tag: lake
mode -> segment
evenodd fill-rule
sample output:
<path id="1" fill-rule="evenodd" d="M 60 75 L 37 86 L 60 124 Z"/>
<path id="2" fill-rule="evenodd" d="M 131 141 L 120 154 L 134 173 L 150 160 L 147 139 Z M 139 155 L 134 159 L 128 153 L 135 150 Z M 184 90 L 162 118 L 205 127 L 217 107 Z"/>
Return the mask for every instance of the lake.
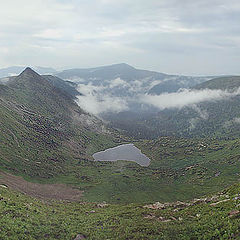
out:
<path id="1" fill-rule="evenodd" d="M 125 144 L 112 148 L 110 148 L 104 151 L 98 152 L 94 154 L 93 155 L 94 160 L 97 161 L 115 161 L 119 160 L 132 161 L 137 163 L 142 166 L 149 166 L 150 162 L 150 159 L 143 154 L 134 144 Z"/>

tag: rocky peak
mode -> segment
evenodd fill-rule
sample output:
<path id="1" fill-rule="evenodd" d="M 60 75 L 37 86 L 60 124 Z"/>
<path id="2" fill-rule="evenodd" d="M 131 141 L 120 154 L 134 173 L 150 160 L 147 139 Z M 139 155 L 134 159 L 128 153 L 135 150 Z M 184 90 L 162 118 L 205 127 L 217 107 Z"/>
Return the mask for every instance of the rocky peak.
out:
<path id="1" fill-rule="evenodd" d="M 37 77 L 41 76 L 29 67 L 28 67 L 18 76 L 22 76 L 20 77 L 25 76 Z"/>

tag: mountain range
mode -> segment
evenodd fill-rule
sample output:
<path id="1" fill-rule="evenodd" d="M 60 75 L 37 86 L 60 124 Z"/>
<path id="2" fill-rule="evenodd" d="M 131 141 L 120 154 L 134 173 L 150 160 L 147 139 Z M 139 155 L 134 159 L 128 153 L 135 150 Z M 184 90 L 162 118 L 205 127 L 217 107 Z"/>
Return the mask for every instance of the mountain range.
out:
<path id="1" fill-rule="evenodd" d="M 176 91 L 181 88 L 191 87 L 197 84 L 205 81 L 212 78 L 211 76 L 197 77 L 177 75 L 171 75 L 163 73 L 152 71 L 137 69 L 124 63 L 101 67 L 81 69 L 81 68 L 62 70 L 64 71 L 56 71 L 55 69 L 44 67 L 34 67 L 33 69 L 40 74 L 49 74 L 54 75 L 62 79 L 72 81 L 70 82 L 89 84 L 97 87 L 101 86 L 108 87 L 108 91 L 115 96 L 123 96 L 124 93 L 127 96 L 131 96 L 134 92 L 138 94 L 143 93 L 160 94 L 164 92 L 172 92 Z M 0 69 L 0 78 L 5 78 L 10 76 L 17 75 L 25 68 L 16 66 L 3 69 Z M 2 79 L 2 83 L 4 80 Z"/>
<path id="2" fill-rule="evenodd" d="M 63 80 L 58 77 L 50 75 L 40 75 L 31 69 L 27 67 L 20 75 L 11 77 L 4 84 L 0 84 L 1 136 L 1 168 L 36 179 L 56 178 L 76 184 L 86 191 L 85 198 L 95 200 L 102 188 L 105 188 L 102 200 L 126 202 L 130 198 L 135 201 L 135 197 L 128 190 L 137 191 L 139 182 L 131 181 L 125 186 L 125 174 L 115 175 L 115 171 L 123 168 L 127 171 L 129 176 L 139 176 L 140 186 L 144 189 L 146 178 L 141 173 L 153 175 L 156 171 L 163 176 L 162 182 L 175 175 L 174 183 L 180 181 L 183 169 L 187 168 L 191 164 L 195 164 L 191 157 L 186 163 L 182 162 L 178 168 L 166 160 L 173 155 L 168 150 L 174 147 L 175 151 L 183 146 L 194 146 L 194 151 L 197 155 L 203 136 L 210 149 L 215 149 L 214 144 L 218 144 L 218 140 L 209 140 L 210 137 L 219 137 L 219 141 L 232 140 L 238 137 L 239 127 L 239 103 L 238 88 L 240 82 L 238 77 L 223 77 L 207 81 L 187 90 L 180 90 L 174 93 L 168 93 L 151 96 L 156 97 L 167 96 L 173 94 L 186 94 L 193 92 L 195 96 L 205 90 L 207 95 L 214 95 L 213 100 L 182 107 L 178 109 L 166 109 L 153 113 L 131 112 L 111 113 L 104 115 L 113 121 L 106 123 L 82 109 L 79 102 L 84 95 L 79 94 L 79 86 L 72 82 Z M 137 146 L 149 155 L 153 154 L 151 158 L 153 163 L 145 170 L 127 163 L 120 162 L 115 164 L 92 162 L 92 154 L 100 150 L 119 145 L 120 143 L 134 141 Z M 148 187 L 152 188 L 153 193 L 151 199 L 166 199 L 170 200 L 172 195 L 162 195 L 156 191 L 158 179 L 157 177 Z M 166 152 L 156 155 L 165 140 L 164 136 L 170 139 L 163 145 L 168 146 Z M 179 150 L 179 156 L 173 161 L 177 161 L 186 155 Z M 139 194 L 147 201 L 148 196 L 143 197 L 147 188 Z M 138 139 L 162 139 L 149 141 L 145 140 L 137 141 L 131 138 Z M 117 180 L 120 184 L 119 189 L 114 189 Z M 191 137 L 191 140 L 178 140 L 183 137 Z M 209 176 L 215 175 L 214 171 L 209 171 Z M 83 182 L 78 179 L 86 179 L 87 185 Z M 163 164 L 160 156 L 165 156 Z M 232 147 L 233 141 L 226 144 Z M 215 98 L 216 94 L 220 96 L 219 100 Z M 185 191 L 180 186 L 178 191 Z M 211 150 L 203 154 L 211 154 Z M 197 168 L 204 168 L 198 164 Z M 126 130 L 124 132 L 115 128 Z M 114 197 L 110 194 L 114 191 Z M 157 146 L 156 150 L 150 151 Z M 186 196 L 190 197 L 189 191 Z M 125 197 L 122 192 L 126 193 Z M 224 152 L 228 151 L 224 148 Z"/>
<path id="3" fill-rule="evenodd" d="M 153 106 L 147 105 L 141 101 L 142 96 L 147 94 L 154 95 L 158 95 L 167 92 L 175 92 L 182 88 L 188 88 L 212 78 L 208 76 L 204 77 L 196 77 L 176 75 L 170 75 L 158 72 L 137 69 L 127 64 L 122 63 L 108 66 L 85 69 L 73 69 L 65 70 L 57 74 L 57 76 L 65 80 L 73 81 L 78 84 L 78 91 L 84 95 L 79 100 L 80 106 L 86 110 L 98 115 L 104 119 L 106 114 L 126 111 L 131 112 L 146 112 L 157 111 Z M 85 100 L 89 103 L 87 107 L 84 103 Z M 92 107 L 89 107 L 90 103 Z"/>
<path id="4" fill-rule="evenodd" d="M 84 111 L 99 117 L 110 127 L 126 131 L 127 135 L 137 138 L 154 138 L 160 136 L 192 136 L 196 137 L 211 136 L 231 135 L 238 130 L 239 124 L 238 93 L 229 93 L 236 90 L 240 87 L 238 76 L 213 77 L 209 76 L 201 77 L 195 77 L 176 75 L 172 75 L 151 71 L 137 69 L 129 65 L 123 63 L 108 66 L 84 69 L 71 69 L 58 72 L 53 69 L 45 68 L 40 68 L 43 72 L 52 71 L 55 76 L 51 75 L 43 75 L 44 78 L 53 85 L 70 95 L 74 100 Z M 4 84 L 11 82 L 15 77 L 3 77 L 0 81 Z M 0 70 L 5 76 L 10 74 L 14 67 L 8 69 Z M 209 95 L 208 89 L 212 91 Z"/>
<path id="5" fill-rule="evenodd" d="M 239 152 L 240 148 L 239 131 L 239 97 L 240 77 L 222 77 L 203 82 L 194 86 L 167 93 L 155 94 L 145 93 L 151 99 L 157 99 L 154 110 L 119 112 L 109 111 L 101 116 L 116 118 L 108 124 L 80 107 L 90 89 L 92 98 L 100 86 L 104 92 L 113 89 L 106 80 L 105 85 L 94 85 L 96 76 L 83 86 L 84 80 L 72 82 L 53 75 L 41 75 L 27 67 L 23 72 L 16 76 L 7 77 L 0 86 L 0 228 L 5 230 L 0 232 L 0 239 L 23 239 L 27 236 L 33 239 L 112 239 L 177 239 L 198 239 L 203 236 L 207 239 L 232 239 L 239 237 L 239 177 L 240 171 Z M 150 160 L 150 164 L 147 168 L 128 161 L 93 161 L 93 153 L 128 142 L 134 143 Z M 131 95 L 123 91 L 117 95 L 120 99 Z M 114 124 L 126 132 L 109 127 Z M 115 83 L 124 81 L 124 73 Z M 86 105 L 91 104 L 91 99 L 87 98 Z M 161 111 L 160 106 L 166 106 Z"/>
<path id="6" fill-rule="evenodd" d="M 171 75 L 150 71 L 136 69 L 126 64 L 119 64 L 110 66 L 88 69 L 79 69 L 65 70 L 57 75 L 66 80 L 73 81 L 78 84 L 77 90 L 82 93 L 77 102 L 82 108 L 97 115 L 109 123 L 109 126 L 120 129 L 125 130 L 128 135 L 138 138 L 155 138 L 161 136 L 174 136 L 197 137 L 212 136 L 216 137 L 237 135 L 239 128 L 239 99 L 238 89 L 240 86 L 238 76 L 229 76 L 215 77 L 211 76 L 199 77 L 195 77 Z"/>

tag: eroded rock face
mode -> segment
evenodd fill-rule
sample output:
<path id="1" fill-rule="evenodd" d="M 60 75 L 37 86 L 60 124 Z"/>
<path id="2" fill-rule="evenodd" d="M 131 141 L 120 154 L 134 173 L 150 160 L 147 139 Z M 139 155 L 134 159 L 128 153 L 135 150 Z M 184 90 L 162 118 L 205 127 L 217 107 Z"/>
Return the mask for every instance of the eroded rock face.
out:
<path id="1" fill-rule="evenodd" d="M 83 234 L 78 234 L 75 238 L 74 240 L 78 240 L 87 239 L 87 237 Z"/>
<path id="2" fill-rule="evenodd" d="M 100 203 L 96 205 L 98 208 L 103 208 L 108 206 L 110 205 L 105 202 L 102 203 Z"/>
<path id="3" fill-rule="evenodd" d="M 163 203 L 157 202 L 153 204 L 150 204 L 143 206 L 144 208 L 155 209 L 164 209 L 170 207 L 174 208 L 174 210 L 175 212 L 182 209 L 186 208 L 186 207 L 195 205 L 200 204 L 204 204 L 211 203 L 210 206 L 215 206 L 221 203 L 227 202 L 227 201 L 231 200 L 228 195 L 225 195 L 226 199 L 220 200 L 222 201 L 217 201 L 221 195 L 217 196 L 218 195 L 213 195 L 215 196 L 205 198 L 195 199 L 189 202 L 183 202 L 179 201 L 170 203 Z M 238 196 L 233 199 L 237 200 L 240 198 L 239 196 Z"/>
<path id="4" fill-rule="evenodd" d="M 155 209 L 164 209 L 166 207 L 165 204 L 159 203 L 161 202 L 156 202 L 156 203 L 148 205 L 145 205 L 144 208 Z"/>
<path id="5" fill-rule="evenodd" d="M 226 202 L 231 200 L 229 199 L 225 199 L 211 204 L 209 205 L 211 206 L 215 206 L 221 203 Z"/>
<path id="6" fill-rule="evenodd" d="M 238 216 L 239 218 L 240 211 L 238 210 L 233 210 L 229 213 L 229 217 L 237 217 Z"/>

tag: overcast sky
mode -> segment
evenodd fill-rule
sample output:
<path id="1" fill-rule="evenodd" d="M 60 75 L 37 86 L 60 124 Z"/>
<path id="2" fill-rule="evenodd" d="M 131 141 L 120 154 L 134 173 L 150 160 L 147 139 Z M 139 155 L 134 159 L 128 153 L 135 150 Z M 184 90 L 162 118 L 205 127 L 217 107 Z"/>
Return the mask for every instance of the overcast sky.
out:
<path id="1" fill-rule="evenodd" d="M 195 75 L 218 74 L 240 74 L 240 0 L 234 0 L 95 0 L 0 0 L 0 68 L 15 65 L 48 66 L 56 68 L 91 67 L 124 62 L 139 68 L 153 70 L 168 73 Z"/>

